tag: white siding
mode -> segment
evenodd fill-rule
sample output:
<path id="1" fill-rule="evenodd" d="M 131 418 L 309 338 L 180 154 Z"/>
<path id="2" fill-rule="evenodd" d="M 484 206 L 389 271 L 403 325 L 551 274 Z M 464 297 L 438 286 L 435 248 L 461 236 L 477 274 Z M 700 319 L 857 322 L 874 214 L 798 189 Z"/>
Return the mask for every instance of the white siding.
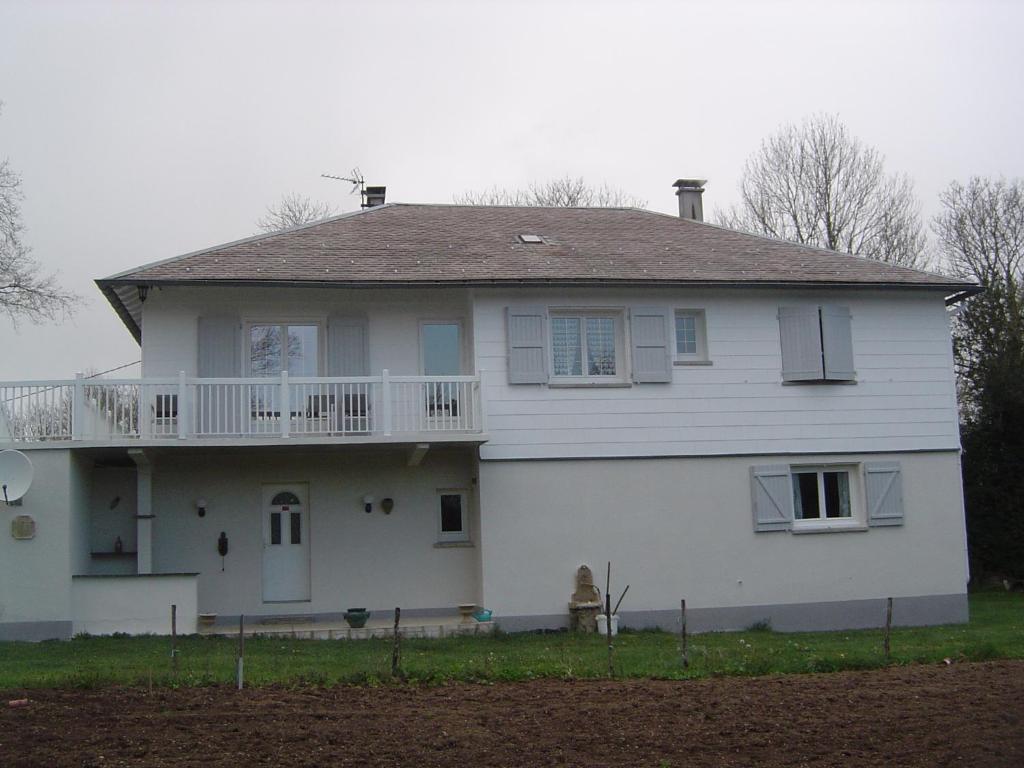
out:
<path id="1" fill-rule="evenodd" d="M 728 291 L 477 291 L 474 312 L 477 364 L 482 376 L 489 442 L 481 448 L 482 459 L 736 454 L 939 449 L 958 449 L 959 438 L 948 321 L 942 295 L 932 292 L 851 292 L 760 291 L 735 289 Z M 549 388 L 543 385 L 510 385 L 507 379 L 504 310 L 508 304 L 525 302 L 555 306 L 622 306 L 649 304 L 706 309 L 710 366 L 675 366 L 672 384 L 635 384 L 628 388 Z M 840 303 L 851 308 L 856 384 L 782 384 L 778 306 L 803 303 Z"/>

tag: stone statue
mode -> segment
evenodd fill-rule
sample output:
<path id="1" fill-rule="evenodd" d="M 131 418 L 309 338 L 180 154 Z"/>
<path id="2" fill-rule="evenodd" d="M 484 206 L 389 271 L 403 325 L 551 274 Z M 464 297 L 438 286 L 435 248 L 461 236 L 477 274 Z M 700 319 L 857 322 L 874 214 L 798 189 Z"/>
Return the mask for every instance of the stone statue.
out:
<path id="1" fill-rule="evenodd" d="M 576 588 L 569 603 L 570 615 L 570 628 L 575 631 L 590 632 L 596 632 L 596 618 L 601 609 L 601 596 L 600 591 L 595 585 L 591 569 L 585 564 L 579 567 L 576 574 Z"/>
<path id="2" fill-rule="evenodd" d="M 572 596 L 572 603 L 578 604 L 596 603 L 600 605 L 601 598 L 599 589 L 595 586 L 592 571 L 586 564 L 579 566 L 576 576 L 576 590 Z"/>

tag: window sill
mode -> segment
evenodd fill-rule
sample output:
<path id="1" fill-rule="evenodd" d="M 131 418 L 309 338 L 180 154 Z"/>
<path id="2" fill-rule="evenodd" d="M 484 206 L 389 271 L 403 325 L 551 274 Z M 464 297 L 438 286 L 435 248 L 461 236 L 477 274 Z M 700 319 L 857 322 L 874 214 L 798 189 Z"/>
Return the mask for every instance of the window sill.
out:
<path id="1" fill-rule="evenodd" d="M 549 381 L 548 387 L 552 389 L 591 388 L 628 388 L 632 387 L 632 382 L 616 381 L 603 382 L 597 381 L 580 381 L 576 382 L 564 381 Z"/>
<path id="2" fill-rule="evenodd" d="M 672 361 L 674 366 L 709 366 L 713 365 L 713 361 L 707 360 L 677 360 Z"/>
<path id="3" fill-rule="evenodd" d="M 815 379 L 813 380 L 784 380 L 781 382 L 783 386 L 830 386 L 834 385 L 845 386 L 851 386 L 859 383 L 855 380 L 827 380 Z"/>
<path id="4" fill-rule="evenodd" d="M 465 540 L 463 541 L 443 541 L 434 543 L 434 548 L 473 548 L 475 544 L 471 541 Z"/>
<path id="5" fill-rule="evenodd" d="M 856 532 L 865 532 L 869 529 L 865 524 L 858 522 L 852 522 L 850 523 L 834 523 L 830 524 L 826 523 L 802 525 L 794 524 L 791 532 L 796 535 L 808 534 L 831 533 Z"/>

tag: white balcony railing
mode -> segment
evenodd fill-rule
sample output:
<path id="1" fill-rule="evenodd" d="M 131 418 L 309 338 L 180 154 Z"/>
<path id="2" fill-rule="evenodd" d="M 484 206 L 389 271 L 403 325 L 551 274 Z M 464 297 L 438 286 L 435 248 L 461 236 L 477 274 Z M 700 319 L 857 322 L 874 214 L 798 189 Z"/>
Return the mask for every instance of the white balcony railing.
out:
<path id="1" fill-rule="evenodd" d="M 387 436 L 426 433 L 478 433 L 482 431 L 479 376 L 390 376 L 387 370 L 377 377 L 290 377 L 285 372 L 278 378 L 190 378 L 182 374 L 175 378 L 131 379 L 83 379 L 0 383 L 0 441 L 20 442 L 82 440 L 227 438 Z"/>

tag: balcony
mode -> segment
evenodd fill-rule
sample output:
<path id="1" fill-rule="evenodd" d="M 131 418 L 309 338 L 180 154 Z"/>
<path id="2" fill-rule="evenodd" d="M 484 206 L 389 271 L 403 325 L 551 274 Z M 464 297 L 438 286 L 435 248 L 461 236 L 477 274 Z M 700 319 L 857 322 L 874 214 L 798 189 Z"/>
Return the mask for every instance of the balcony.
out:
<path id="1" fill-rule="evenodd" d="M 481 442 L 482 416 L 479 376 L 391 376 L 386 369 L 377 377 L 289 377 L 286 372 L 275 378 L 189 378 L 183 373 L 174 378 L 50 380 L 0 383 L 0 442 L 26 445 L 69 441 L 95 443 L 166 443 L 173 440 L 236 443 L 294 438 L 320 442 L 399 442 L 419 439 Z"/>

